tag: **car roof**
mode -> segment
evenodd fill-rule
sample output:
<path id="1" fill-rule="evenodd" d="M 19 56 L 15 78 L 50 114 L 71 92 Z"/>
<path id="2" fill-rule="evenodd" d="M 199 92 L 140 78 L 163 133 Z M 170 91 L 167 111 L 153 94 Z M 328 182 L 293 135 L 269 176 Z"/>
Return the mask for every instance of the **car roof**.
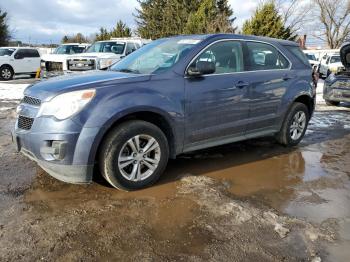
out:
<path id="1" fill-rule="evenodd" d="M 63 43 L 65 44 L 60 44 L 63 45 L 90 45 L 87 43 Z"/>
<path id="2" fill-rule="evenodd" d="M 3 48 L 6 49 L 4 48 L 9 49 L 38 49 L 34 47 L 0 47 L 1 48 Z"/>
<path id="3" fill-rule="evenodd" d="M 248 40 L 261 41 L 271 43 L 278 43 L 284 45 L 299 46 L 299 44 L 295 42 L 287 40 L 278 39 L 267 37 L 249 35 L 231 34 L 197 34 L 193 35 L 186 35 L 174 36 L 170 38 L 187 39 L 205 40 L 214 39 L 218 39 L 216 40 L 225 39 L 231 39 Z"/>

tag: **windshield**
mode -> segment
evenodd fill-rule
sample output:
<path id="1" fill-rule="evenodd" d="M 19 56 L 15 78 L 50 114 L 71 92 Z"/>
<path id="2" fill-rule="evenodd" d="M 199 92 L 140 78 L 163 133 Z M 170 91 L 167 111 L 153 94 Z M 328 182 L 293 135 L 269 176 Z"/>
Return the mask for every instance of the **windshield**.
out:
<path id="1" fill-rule="evenodd" d="M 75 54 L 84 52 L 85 48 L 84 46 L 72 45 L 60 45 L 54 52 L 54 54 Z"/>
<path id="2" fill-rule="evenodd" d="M 111 67 L 111 70 L 141 74 L 150 74 L 162 72 L 167 70 L 171 68 L 184 56 L 189 52 L 191 48 L 202 40 L 198 39 L 183 39 L 173 38 L 171 39 L 163 39 L 157 40 L 139 49 Z"/>
<path id="3" fill-rule="evenodd" d="M 316 61 L 317 60 L 314 54 L 308 54 L 306 53 L 307 58 L 310 60 L 315 60 Z"/>
<path id="4" fill-rule="evenodd" d="M 341 62 L 340 56 L 332 56 L 330 60 L 330 63 L 334 63 Z"/>
<path id="5" fill-rule="evenodd" d="M 15 50 L 16 49 L 8 48 L 0 48 L 0 56 L 11 56 L 12 54 Z"/>
<path id="6" fill-rule="evenodd" d="M 112 42 L 108 41 L 110 42 L 97 42 L 90 46 L 86 52 L 88 53 L 97 52 L 108 53 L 123 54 L 125 46 L 125 42 Z"/>

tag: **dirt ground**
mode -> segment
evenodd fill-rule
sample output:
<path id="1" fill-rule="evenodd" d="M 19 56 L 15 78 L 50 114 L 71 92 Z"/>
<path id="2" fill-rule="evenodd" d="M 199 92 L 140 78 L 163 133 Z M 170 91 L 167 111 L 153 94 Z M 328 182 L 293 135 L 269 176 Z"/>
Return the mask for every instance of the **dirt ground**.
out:
<path id="1" fill-rule="evenodd" d="M 96 174 L 95 182 L 90 185 L 72 185 L 60 182 L 50 177 L 32 162 L 16 152 L 9 133 L 14 126 L 16 101 L 0 101 L 0 148 L 0 261 L 171 261 L 175 260 L 196 261 L 349 261 L 350 249 L 350 105 L 335 107 L 318 106 L 302 144 L 294 148 L 287 149 L 276 144 L 273 139 L 257 139 L 184 155 L 170 162 L 162 180 L 151 188 L 131 193 L 121 192 L 110 187 Z"/>

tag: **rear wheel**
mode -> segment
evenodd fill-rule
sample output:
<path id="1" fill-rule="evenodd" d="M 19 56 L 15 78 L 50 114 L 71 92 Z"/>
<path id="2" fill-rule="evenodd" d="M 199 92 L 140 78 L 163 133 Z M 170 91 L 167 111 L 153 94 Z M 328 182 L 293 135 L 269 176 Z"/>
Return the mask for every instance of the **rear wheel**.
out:
<path id="1" fill-rule="evenodd" d="M 341 103 L 339 101 L 335 101 L 325 100 L 326 104 L 329 106 L 337 106 Z"/>
<path id="2" fill-rule="evenodd" d="M 143 121 L 135 120 L 126 122 L 112 130 L 107 136 L 102 145 L 99 158 L 101 172 L 105 179 L 115 188 L 126 190 L 134 190 L 146 187 L 156 182 L 164 171 L 167 164 L 169 153 L 168 142 L 166 137 L 162 131 L 156 126 L 150 123 Z"/>
<path id="3" fill-rule="evenodd" d="M 280 131 L 277 135 L 277 141 L 281 144 L 287 146 L 294 146 L 300 143 L 305 134 L 309 120 L 310 116 L 309 111 L 305 104 L 297 102 L 292 105 L 292 106 L 287 114 L 283 123 Z"/>
<path id="4" fill-rule="evenodd" d="M 0 68 L 0 76 L 1 80 L 6 80 L 4 81 L 12 80 L 14 75 L 14 73 L 11 67 L 7 66 L 3 66 L 1 67 Z"/>

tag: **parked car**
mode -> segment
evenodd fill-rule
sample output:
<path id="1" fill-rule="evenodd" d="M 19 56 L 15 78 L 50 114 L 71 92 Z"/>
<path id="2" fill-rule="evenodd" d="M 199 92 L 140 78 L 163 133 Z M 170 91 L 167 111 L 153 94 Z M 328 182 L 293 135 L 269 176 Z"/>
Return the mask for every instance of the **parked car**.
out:
<path id="1" fill-rule="evenodd" d="M 340 57 L 342 65 L 344 69 L 331 74 L 326 80 L 324 85 L 323 96 L 327 104 L 331 106 L 336 106 L 340 104 L 340 102 L 350 102 L 350 42 L 343 44 L 340 50 Z"/>
<path id="2" fill-rule="evenodd" d="M 331 54 L 326 56 L 328 57 L 320 63 L 319 71 L 320 77 L 324 77 L 324 78 L 328 77 L 331 73 L 335 73 L 341 70 L 344 70 L 344 68 L 341 62 L 340 55 L 338 54 Z"/>
<path id="3" fill-rule="evenodd" d="M 14 75 L 19 74 L 28 74 L 35 78 L 37 72 L 40 68 L 40 55 L 37 49 L 33 48 L 23 47 L 0 47 L 0 79 L 5 81 L 13 79 Z"/>
<path id="4" fill-rule="evenodd" d="M 67 59 L 67 66 L 69 71 L 77 71 L 100 70 L 107 69 L 109 66 L 135 51 L 149 41 L 139 38 L 112 38 L 111 40 L 105 41 L 100 41 L 96 42 L 87 49 L 85 53 L 78 55 L 72 56 Z"/>
<path id="5" fill-rule="evenodd" d="M 86 43 L 66 43 L 68 44 L 63 44 L 57 47 L 52 54 L 48 54 L 42 55 L 41 68 L 41 76 L 44 77 L 59 75 L 66 71 L 67 71 L 67 58 L 72 55 L 77 54 L 83 53 L 90 45 Z"/>
<path id="6" fill-rule="evenodd" d="M 305 50 L 304 52 L 305 54 L 308 59 L 309 62 L 312 68 L 316 68 L 317 71 L 319 64 L 319 62 L 314 54 L 310 53 L 307 53 Z"/>
<path id="7" fill-rule="evenodd" d="M 295 42 L 252 36 L 220 34 L 215 35 L 193 35 L 159 39 L 141 48 L 114 65 L 108 71 L 98 71 L 39 82 L 26 89 L 24 99 L 17 109 L 18 117 L 15 128 L 15 140 L 20 151 L 36 162 L 51 175 L 63 181 L 74 183 L 87 183 L 92 181 L 94 165 L 98 163 L 101 173 L 112 186 L 122 189 L 133 190 L 149 186 L 157 181 L 165 169 L 168 159 L 183 153 L 257 137 L 275 136 L 278 142 L 286 146 L 296 146 L 304 136 L 315 105 L 315 91 L 312 85 L 312 70 L 306 57 Z"/>

